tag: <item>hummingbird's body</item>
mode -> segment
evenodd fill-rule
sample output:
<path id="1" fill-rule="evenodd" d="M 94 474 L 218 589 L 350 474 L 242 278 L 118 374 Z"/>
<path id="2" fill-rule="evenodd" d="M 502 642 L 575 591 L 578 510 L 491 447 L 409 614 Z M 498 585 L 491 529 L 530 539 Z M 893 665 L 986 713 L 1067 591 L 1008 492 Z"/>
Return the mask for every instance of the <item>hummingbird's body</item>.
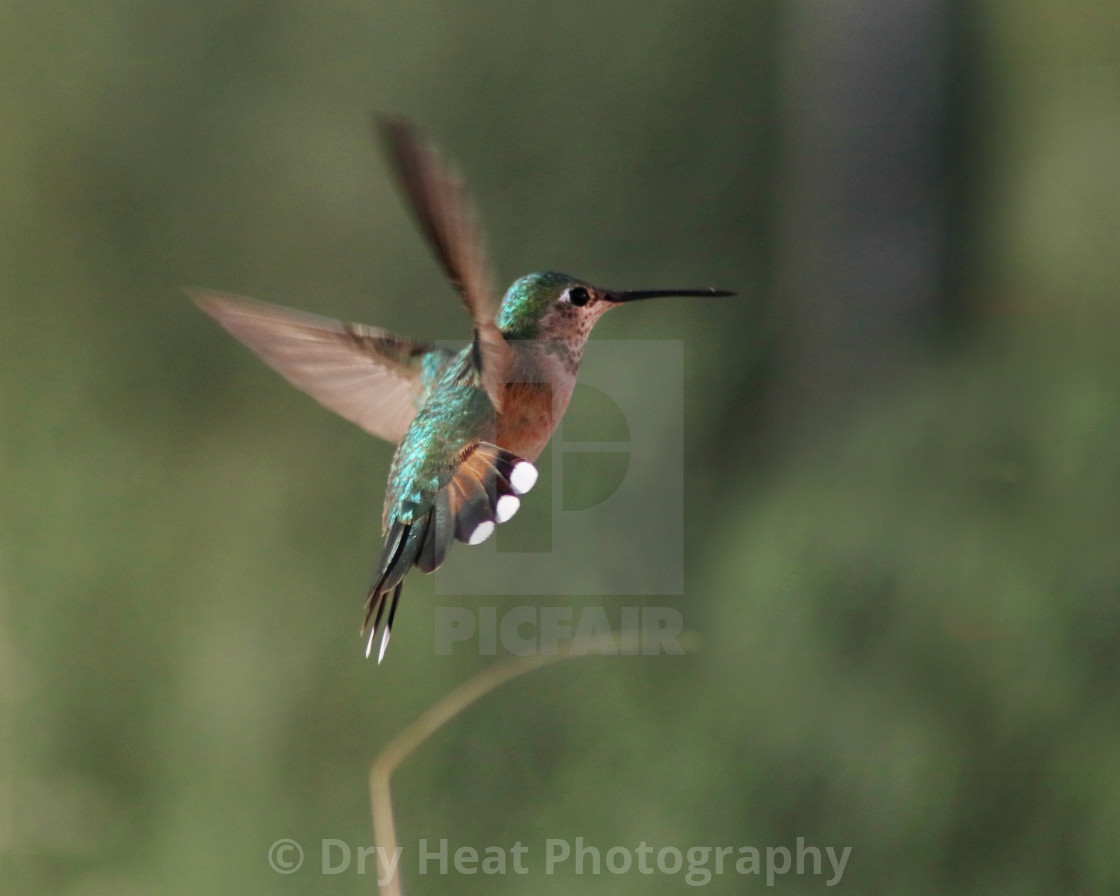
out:
<path id="1" fill-rule="evenodd" d="M 398 443 L 389 475 L 382 521 L 386 541 L 367 599 L 366 626 L 374 618 L 367 655 L 385 617 L 379 660 L 384 656 L 404 576 L 414 565 L 429 573 L 441 564 L 453 539 L 478 544 L 518 510 L 520 498 L 537 480 L 533 463 L 548 442 L 572 395 L 585 343 L 596 320 L 615 304 L 658 296 L 729 295 L 715 290 L 617 292 L 599 289 L 567 275 L 550 272 L 531 274 L 513 283 L 495 313 L 488 267 L 476 223 L 461 184 L 446 162 L 404 122 L 385 122 L 382 133 L 408 198 L 475 322 L 474 341 L 458 353 L 405 339 L 365 325 L 342 323 L 223 294 L 192 293 L 196 303 L 295 385 L 376 436 Z"/>

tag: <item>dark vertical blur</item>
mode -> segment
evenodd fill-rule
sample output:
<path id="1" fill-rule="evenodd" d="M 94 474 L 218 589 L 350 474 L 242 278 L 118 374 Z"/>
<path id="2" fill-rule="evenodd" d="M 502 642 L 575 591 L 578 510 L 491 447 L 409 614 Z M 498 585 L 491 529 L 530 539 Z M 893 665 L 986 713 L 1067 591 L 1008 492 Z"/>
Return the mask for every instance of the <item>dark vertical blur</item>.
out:
<path id="1" fill-rule="evenodd" d="M 951 4 L 943 0 L 894 0 L 828 3 L 805 0 L 789 4 L 784 40 L 781 127 L 784 163 L 779 173 L 778 270 L 773 304 L 779 335 L 773 358 L 769 402 L 775 438 L 787 444 L 803 439 L 823 423 L 842 418 L 860 399 L 873 400 L 876 392 L 926 359 L 939 318 L 946 313 L 944 288 L 949 264 L 947 223 L 955 201 L 945 137 L 955 59 L 949 48 Z"/>

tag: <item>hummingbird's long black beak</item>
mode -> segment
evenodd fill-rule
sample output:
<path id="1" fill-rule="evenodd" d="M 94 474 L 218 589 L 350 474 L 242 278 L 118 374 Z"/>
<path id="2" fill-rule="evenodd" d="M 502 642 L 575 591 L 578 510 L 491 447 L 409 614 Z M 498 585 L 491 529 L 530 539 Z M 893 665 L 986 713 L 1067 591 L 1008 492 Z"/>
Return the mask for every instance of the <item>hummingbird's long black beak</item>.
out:
<path id="1" fill-rule="evenodd" d="M 618 291 L 606 291 L 605 296 L 610 302 L 621 303 L 652 298 L 669 297 L 723 297 L 735 295 L 730 291 L 708 288 L 706 289 L 678 289 Z"/>

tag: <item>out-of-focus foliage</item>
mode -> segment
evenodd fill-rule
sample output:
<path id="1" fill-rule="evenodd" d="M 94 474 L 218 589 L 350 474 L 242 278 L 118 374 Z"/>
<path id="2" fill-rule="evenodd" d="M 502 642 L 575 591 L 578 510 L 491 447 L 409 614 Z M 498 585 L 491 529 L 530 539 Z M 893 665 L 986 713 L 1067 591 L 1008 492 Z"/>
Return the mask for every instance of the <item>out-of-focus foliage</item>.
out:
<path id="1" fill-rule="evenodd" d="M 369 110 L 405 113 L 430 128 L 470 175 L 502 277 L 553 267 L 616 286 L 722 285 L 741 291 L 730 303 L 644 303 L 604 319 L 598 336 L 685 341 L 685 595 L 556 599 L 551 604 L 677 606 L 707 645 L 700 657 L 588 658 L 546 670 L 496 692 L 426 745 L 394 779 L 407 892 L 681 892 L 683 875 L 543 875 L 546 838 L 625 846 L 852 846 L 839 892 L 1110 892 L 1117 884 L 1120 597 L 1120 367 L 1114 358 L 1120 217 L 1120 11 L 1108 4 L 986 2 L 969 11 L 980 54 L 969 68 L 980 121 L 965 150 L 977 174 L 967 213 L 978 242 L 957 302 L 967 308 L 956 338 L 794 447 L 772 452 L 747 416 L 765 406 L 764 321 L 784 146 L 777 128 L 784 19 L 777 4 L 735 2 L 535 5 L 378 2 L 145 4 L 118 0 L 94 5 L 20 4 L 1 13 L 0 172 L 0 890 L 6 893 L 369 892 L 373 875 L 317 873 L 321 840 L 371 844 L 365 774 L 371 756 L 405 723 L 492 658 L 433 655 L 434 607 L 529 604 L 523 595 L 448 599 L 421 575 L 409 578 L 389 659 L 380 669 L 363 660 L 356 632 L 365 577 L 378 549 L 381 484 L 392 452 L 289 388 L 188 304 L 176 285 L 215 287 L 438 340 L 465 337 L 466 320 L 414 229 L 370 140 Z M 530 876 L 416 875 L 418 838 L 469 846 L 528 844 Z M 291 877 L 269 870 L 268 847 L 285 836 L 303 843 L 308 863 Z M 766 880 L 724 873 L 706 889 L 735 893 Z M 783 876 L 784 892 L 822 892 L 826 876 Z M 632 526 L 656 545 L 664 526 L 639 516 Z"/>
<path id="2" fill-rule="evenodd" d="M 1007 886 L 1026 892 L 1105 891 L 1120 874 L 1116 853 L 1106 845 L 1116 831 L 1120 768 L 1112 747 L 1120 733 L 1115 703 L 1120 639 L 1120 562 L 1109 534 L 1120 528 L 1120 474 L 1114 449 L 1120 434 L 1120 368 L 1114 359 L 1069 364 L 1067 343 L 1060 358 L 987 344 L 984 351 L 896 391 L 860 424 L 752 494 L 753 513 L 729 524 L 716 553 L 726 558 L 711 582 L 717 638 L 713 672 L 733 713 L 714 712 L 706 722 L 738 747 L 751 804 L 743 810 L 746 824 L 777 843 L 802 835 L 819 842 L 848 841 L 859 859 L 844 884 L 874 892 L 987 892 Z"/>

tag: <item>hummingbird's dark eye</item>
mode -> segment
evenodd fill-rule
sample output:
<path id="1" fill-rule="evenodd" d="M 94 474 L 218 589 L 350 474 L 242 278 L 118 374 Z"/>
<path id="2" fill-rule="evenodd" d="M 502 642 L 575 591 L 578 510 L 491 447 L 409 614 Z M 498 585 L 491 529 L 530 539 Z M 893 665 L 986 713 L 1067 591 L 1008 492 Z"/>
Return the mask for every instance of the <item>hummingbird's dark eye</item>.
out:
<path id="1" fill-rule="evenodd" d="M 569 290 L 567 296 L 569 301 L 574 305 L 578 307 L 583 307 L 590 301 L 590 295 L 587 289 L 581 286 L 576 286 Z"/>

